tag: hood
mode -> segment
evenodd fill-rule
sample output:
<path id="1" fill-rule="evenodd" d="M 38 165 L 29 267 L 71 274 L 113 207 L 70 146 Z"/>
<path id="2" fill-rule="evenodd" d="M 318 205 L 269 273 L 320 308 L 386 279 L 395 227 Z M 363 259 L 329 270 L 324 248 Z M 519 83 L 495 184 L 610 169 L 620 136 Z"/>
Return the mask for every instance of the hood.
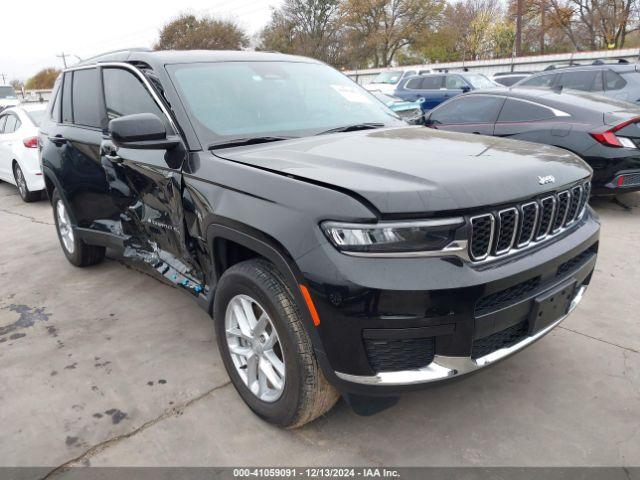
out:
<path id="1" fill-rule="evenodd" d="M 375 130 L 330 134 L 247 147 L 219 150 L 214 153 L 223 158 L 348 190 L 366 199 L 382 214 L 439 212 L 447 210 L 461 210 L 506 203 L 531 197 L 589 176 L 592 170 L 574 154 L 549 146 L 483 136 L 435 130 L 424 127 L 399 127 Z M 555 177 L 555 183 L 542 186 L 537 178 L 549 176 Z"/>

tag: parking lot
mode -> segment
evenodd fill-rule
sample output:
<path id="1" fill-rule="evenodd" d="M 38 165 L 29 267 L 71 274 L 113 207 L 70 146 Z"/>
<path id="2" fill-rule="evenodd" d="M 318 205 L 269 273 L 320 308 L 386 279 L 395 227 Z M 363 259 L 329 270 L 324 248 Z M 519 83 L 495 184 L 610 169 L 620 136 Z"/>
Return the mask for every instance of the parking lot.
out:
<path id="1" fill-rule="evenodd" d="M 211 320 L 185 293 L 164 285 L 113 258 L 94 268 L 78 269 L 68 264 L 59 247 L 48 202 L 22 203 L 14 186 L 0 184 L 0 403 L 0 465 L 5 466 L 119 465 L 154 466 L 320 465 L 471 466 L 640 465 L 640 291 L 640 194 L 621 196 L 628 210 L 606 199 L 592 202 L 603 223 L 599 262 L 591 287 L 577 311 L 542 341 L 513 358 L 462 381 L 404 396 L 397 406 L 373 417 L 358 417 L 341 402 L 327 416 L 299 430 L 288 431 L 272 427 L 253 416 L 230 384 L 218 354 Z"/>

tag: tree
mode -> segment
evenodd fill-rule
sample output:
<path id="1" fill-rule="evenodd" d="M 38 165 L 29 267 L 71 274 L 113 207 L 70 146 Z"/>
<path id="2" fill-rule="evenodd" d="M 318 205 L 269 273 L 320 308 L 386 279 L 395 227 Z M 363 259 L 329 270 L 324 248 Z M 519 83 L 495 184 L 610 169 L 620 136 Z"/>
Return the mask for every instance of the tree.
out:
<path id="1" fill-rule="evenodd" d="M 345 64 L 344 52 L 345 48 L 339 13 L 340 0 L 285 0 L 280 8 L 273 10 L 270 22 L 261 32 L 259 49 L 300 55 L 309 56 L 339 67 Z"/>
<path id="2" fill-rule="evenodd" d="M 444 7 L 444 0 L 343 0 L 342 11 L 344 26 L 348 34 L 349 42 L 353 51 L 352 56 L 359 57 L 360 61 L 366 58 L 373 67 L 386 67 L 392 65 L 397 55 L 415 45 L 434 28 Z"/>
<path id="3" fill-rule="evenodd" d="M 32 77 L 28 79 L 25 83 L 25 89 L 30 90 L 47 90 L 53 88 L 56 79 L 60 73 L 60 70 L 52 67 L 48 67 L 41 70 Z"/>
<path id="4" fill-rule="evenodd" d="M 14 89 L 14 90 L 18 91 L 22 89 L 24 86 L 24 82 L 18 79 L 12 79 L 9 83 Z"/>
<path id="5" fill-rule="evenodd" d="M 189 50 L 193 49 L 216 50 L 239 50 L 249 45 L 249 40 L 244 30 L 233 22 L 217 19 L 207 16 L 197 17 L 191 14 L 180 14 L 177 18 L 173 19 L 161 29 L 158 42 L 153 47 L 157 50 Z"/>

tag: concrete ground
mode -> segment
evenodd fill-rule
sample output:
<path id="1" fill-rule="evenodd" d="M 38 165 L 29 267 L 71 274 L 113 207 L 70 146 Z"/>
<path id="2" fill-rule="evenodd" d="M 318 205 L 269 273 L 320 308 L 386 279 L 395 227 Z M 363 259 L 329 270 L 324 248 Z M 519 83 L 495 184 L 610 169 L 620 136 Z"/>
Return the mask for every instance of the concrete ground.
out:
<path id="1" fill-rule="evenodd" d="M 229 383 L 217 351 L 211 319 L 186 295 L 111 259 L 90 269 L 77 269 L 68 264 L 59 247 L 48 202 L 23 204 L 12 186 L 0 184 L 0 466 L 118 465 L 135 466 L 342 465 L 445 466 L 594 466 L 640 465 L 640 194 L 621 197 L 631 210 L 603 200 L 593 202 L 604 224 L 597 272 L 583 303 L 571 317 L 539 343 L 501 364 L 457 383 L 406 395 L 397 406 L 370 418 L 357 417 L 341 402 L 325 417 L 299 430 L 287 431 L 271 427 L 252 415 Z"/>

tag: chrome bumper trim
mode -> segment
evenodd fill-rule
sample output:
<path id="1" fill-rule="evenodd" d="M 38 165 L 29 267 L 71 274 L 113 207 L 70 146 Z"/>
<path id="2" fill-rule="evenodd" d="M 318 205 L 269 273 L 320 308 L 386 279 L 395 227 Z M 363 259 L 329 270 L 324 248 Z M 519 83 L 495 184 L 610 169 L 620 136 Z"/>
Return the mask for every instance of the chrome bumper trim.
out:
<path id="1" fill-rule="evenodd" d="M 510 347 L 497 350 L 485 356 L 475 359 L 468 357 L 460 357 L 436 355 L 432 363 L 422 369 L 390 372 L 381 372 L 372 376 L 365 376 L 353 375 L 339 372 L 335 372 L 340 379 L 354 383 L 366 385 L 397 386 L 424 384 L 463 375 L 486 367 L 515 353 L 543 337 L 559 324 L 575 309 L 582 299 L 586 288 L 583 284 L 572 300 L 568 313 L 547 327 L 533 335 Z"/>

